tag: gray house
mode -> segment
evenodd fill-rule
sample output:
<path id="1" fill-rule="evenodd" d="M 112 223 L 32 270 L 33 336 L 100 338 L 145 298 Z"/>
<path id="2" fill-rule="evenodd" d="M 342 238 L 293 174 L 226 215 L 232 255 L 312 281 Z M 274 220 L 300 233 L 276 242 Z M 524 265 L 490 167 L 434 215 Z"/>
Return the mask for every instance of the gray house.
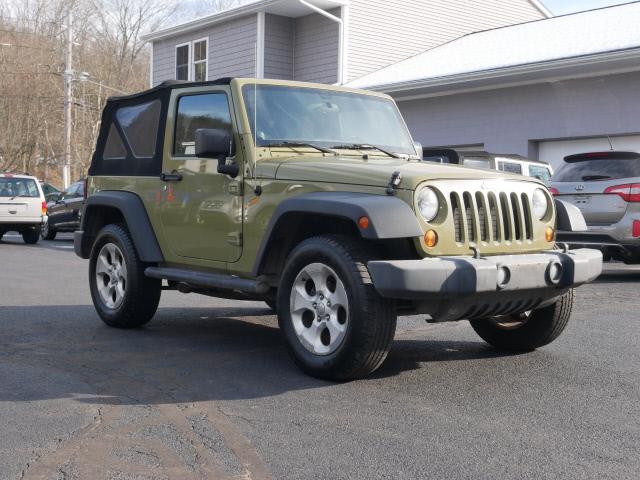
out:
<path id="1" fill-rule="evenodd" d="M 523 154 L 558 166 L 567 154 L 610 149 L 609 136 L 615 149 L 640 151 L 640 2 L 628 4 L 490 30 L 468 35 L 352 81 L 347 86 L 383 91 L 395 97 L 416 140 L 427 146 L 453 146 L 464 149 Z"/>
<path id="2" fill-rule="evenodd" d="M 365 75 L 471 32 L 550 17 L 550 13 L 536 0 L 477 0 L 473 1 L 427 0 L 260 0 L 246 5 L 152 33 L 145 38 L 152 44 L 151 83 L 155 85 L 165 80 L 177 79 L 198 81 L 228 76 L 250 76 L 330 83 L 344 83 Z"/>

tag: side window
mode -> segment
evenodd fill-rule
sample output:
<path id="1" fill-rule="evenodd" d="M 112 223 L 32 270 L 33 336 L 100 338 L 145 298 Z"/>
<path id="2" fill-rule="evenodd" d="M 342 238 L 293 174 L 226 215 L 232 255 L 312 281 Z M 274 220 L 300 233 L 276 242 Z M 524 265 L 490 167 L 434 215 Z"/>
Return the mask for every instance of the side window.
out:
<path id="1" fill-rule="evenodd" d="M 511 173 L 522 174 L 522 167 L 520 164 L 508 162 L 499 162 L 499 170 Z"/>
<path id="2" fill-rule="evenodd" d="M 116 117 L 136 158 L 152 158 L 155 154 L 161 103 L 158 99 L 144 104 L 119 108 L 116 114 Z"/>
<path id="3" fill-rule="evenodd" d="M 73 198 L 77 196 L 78 184 L 79 183 L 75 183 L 71 185 L 62 193 L 62 194 L 60 198 L 63 199 L 68 199 Z"/>
<path id="4" fill-rule="evenodd" d="M 114 124 L 110 126 L 109 132 L 104 149 L 103 154 L 103 158 L 108 160 L 119 159 L 124 159 L 126 156 L 126 149 Z"/>
<path id="5" fill-rule="evenodd" d="M 186 43 L 185 45 L 177 46 L 176 49 L 176 79 L 180 80 L 189 81 L 189 58 L 190 56 L 189 51 L 190 45 Z"/>
<path id="6" fill-rule="evenodd" d="M 231 130 L 231 118 L 227 94 L 218 93 L 182 96 L 178 102 L 173 153 L 180 156 L 193 156 L 195 152 L 195 130 L 200 129 L 220 129 Z"/>

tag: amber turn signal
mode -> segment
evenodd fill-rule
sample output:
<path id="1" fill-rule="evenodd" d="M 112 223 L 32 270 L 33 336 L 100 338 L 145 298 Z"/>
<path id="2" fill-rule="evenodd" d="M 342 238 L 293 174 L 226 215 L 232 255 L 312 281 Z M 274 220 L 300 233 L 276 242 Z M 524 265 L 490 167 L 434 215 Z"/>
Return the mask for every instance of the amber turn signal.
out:
<path id="1" fill-rule="evenodd" d="M 361 229 L 367 229 L 369 226 L 369 222 L 370 224 L 369 218 L 365 216 L 361 217 L 360 217 L 358 221 L 358 224 Z"/>
<path id="2" fill-rule="evenodd" d="M 547 242 L 552 242 L 554 241 L 555 233 L 553 228 L 551 227 L 547 227 L 545 233 L 545 237 Z"/>
<path id="3" fill-rule="evenodd" d="M 427 247 L 432 248 L 436 246 L 438 241 L 438 237 L 437 233 L 433 230 L 430 230 L 425 233 L 424 237 L 424 241 Z"/>

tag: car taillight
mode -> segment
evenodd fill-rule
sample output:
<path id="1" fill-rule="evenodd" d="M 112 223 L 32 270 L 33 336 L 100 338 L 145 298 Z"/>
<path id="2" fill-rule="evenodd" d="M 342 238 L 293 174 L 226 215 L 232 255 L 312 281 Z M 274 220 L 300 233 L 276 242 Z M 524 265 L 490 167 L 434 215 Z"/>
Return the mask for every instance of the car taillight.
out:
<path id="1" fill-rule="evenodd" d="M 559 190 L 553 187 L 549 187 L 549 191 L 553 196 L 557 196 L 561 194 L 560 193 Z"/>
<path id="2" fill-rule="evenodd" d="M 639 238 L 640 236 L 640 220 L 636 220 L 633 222 L 632 233 L 633 237 L 635 238 Z"/>
<path id="3" fill-rule="evenodd" d="M 605 189 L 604 194 L 615 194 L 619 196 L 627 202 L 636 203 L 640 203 L 640 184 L 623 184 L 625 185 L 612 186 Z"/>
<path id="4" fill-rule="evenodd" d="M 43 216 L 47 214 L 47 205 L 45 201 L 42 201 L 41 207 L 41 211 Z"/>

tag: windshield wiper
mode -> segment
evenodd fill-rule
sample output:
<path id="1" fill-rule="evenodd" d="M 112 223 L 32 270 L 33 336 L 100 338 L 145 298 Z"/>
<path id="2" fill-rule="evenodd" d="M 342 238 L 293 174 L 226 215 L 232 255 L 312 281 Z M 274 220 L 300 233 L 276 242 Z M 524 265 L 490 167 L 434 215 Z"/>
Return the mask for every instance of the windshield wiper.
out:
<path id="1" fill-rule="evenodd" d="M 321 152 L 334 155 L 337 155 L 337 152 L 314 144 L 305 142 L 289 141 L 284 141 L 282 142 L 270 143 L 264 146 L 271 147 L 277 147 L 302 148 L 306 147 L 315 149 Z"/>
<path id="2" fill-rule="evenodd" d="M 348 145 L 339 145 L 330 147 L 334 149 L 357 150 L 377 150 L 393 158 L 401 158 L 399 155 L 374 145 L 366 144 L 352 144 Z"/>

